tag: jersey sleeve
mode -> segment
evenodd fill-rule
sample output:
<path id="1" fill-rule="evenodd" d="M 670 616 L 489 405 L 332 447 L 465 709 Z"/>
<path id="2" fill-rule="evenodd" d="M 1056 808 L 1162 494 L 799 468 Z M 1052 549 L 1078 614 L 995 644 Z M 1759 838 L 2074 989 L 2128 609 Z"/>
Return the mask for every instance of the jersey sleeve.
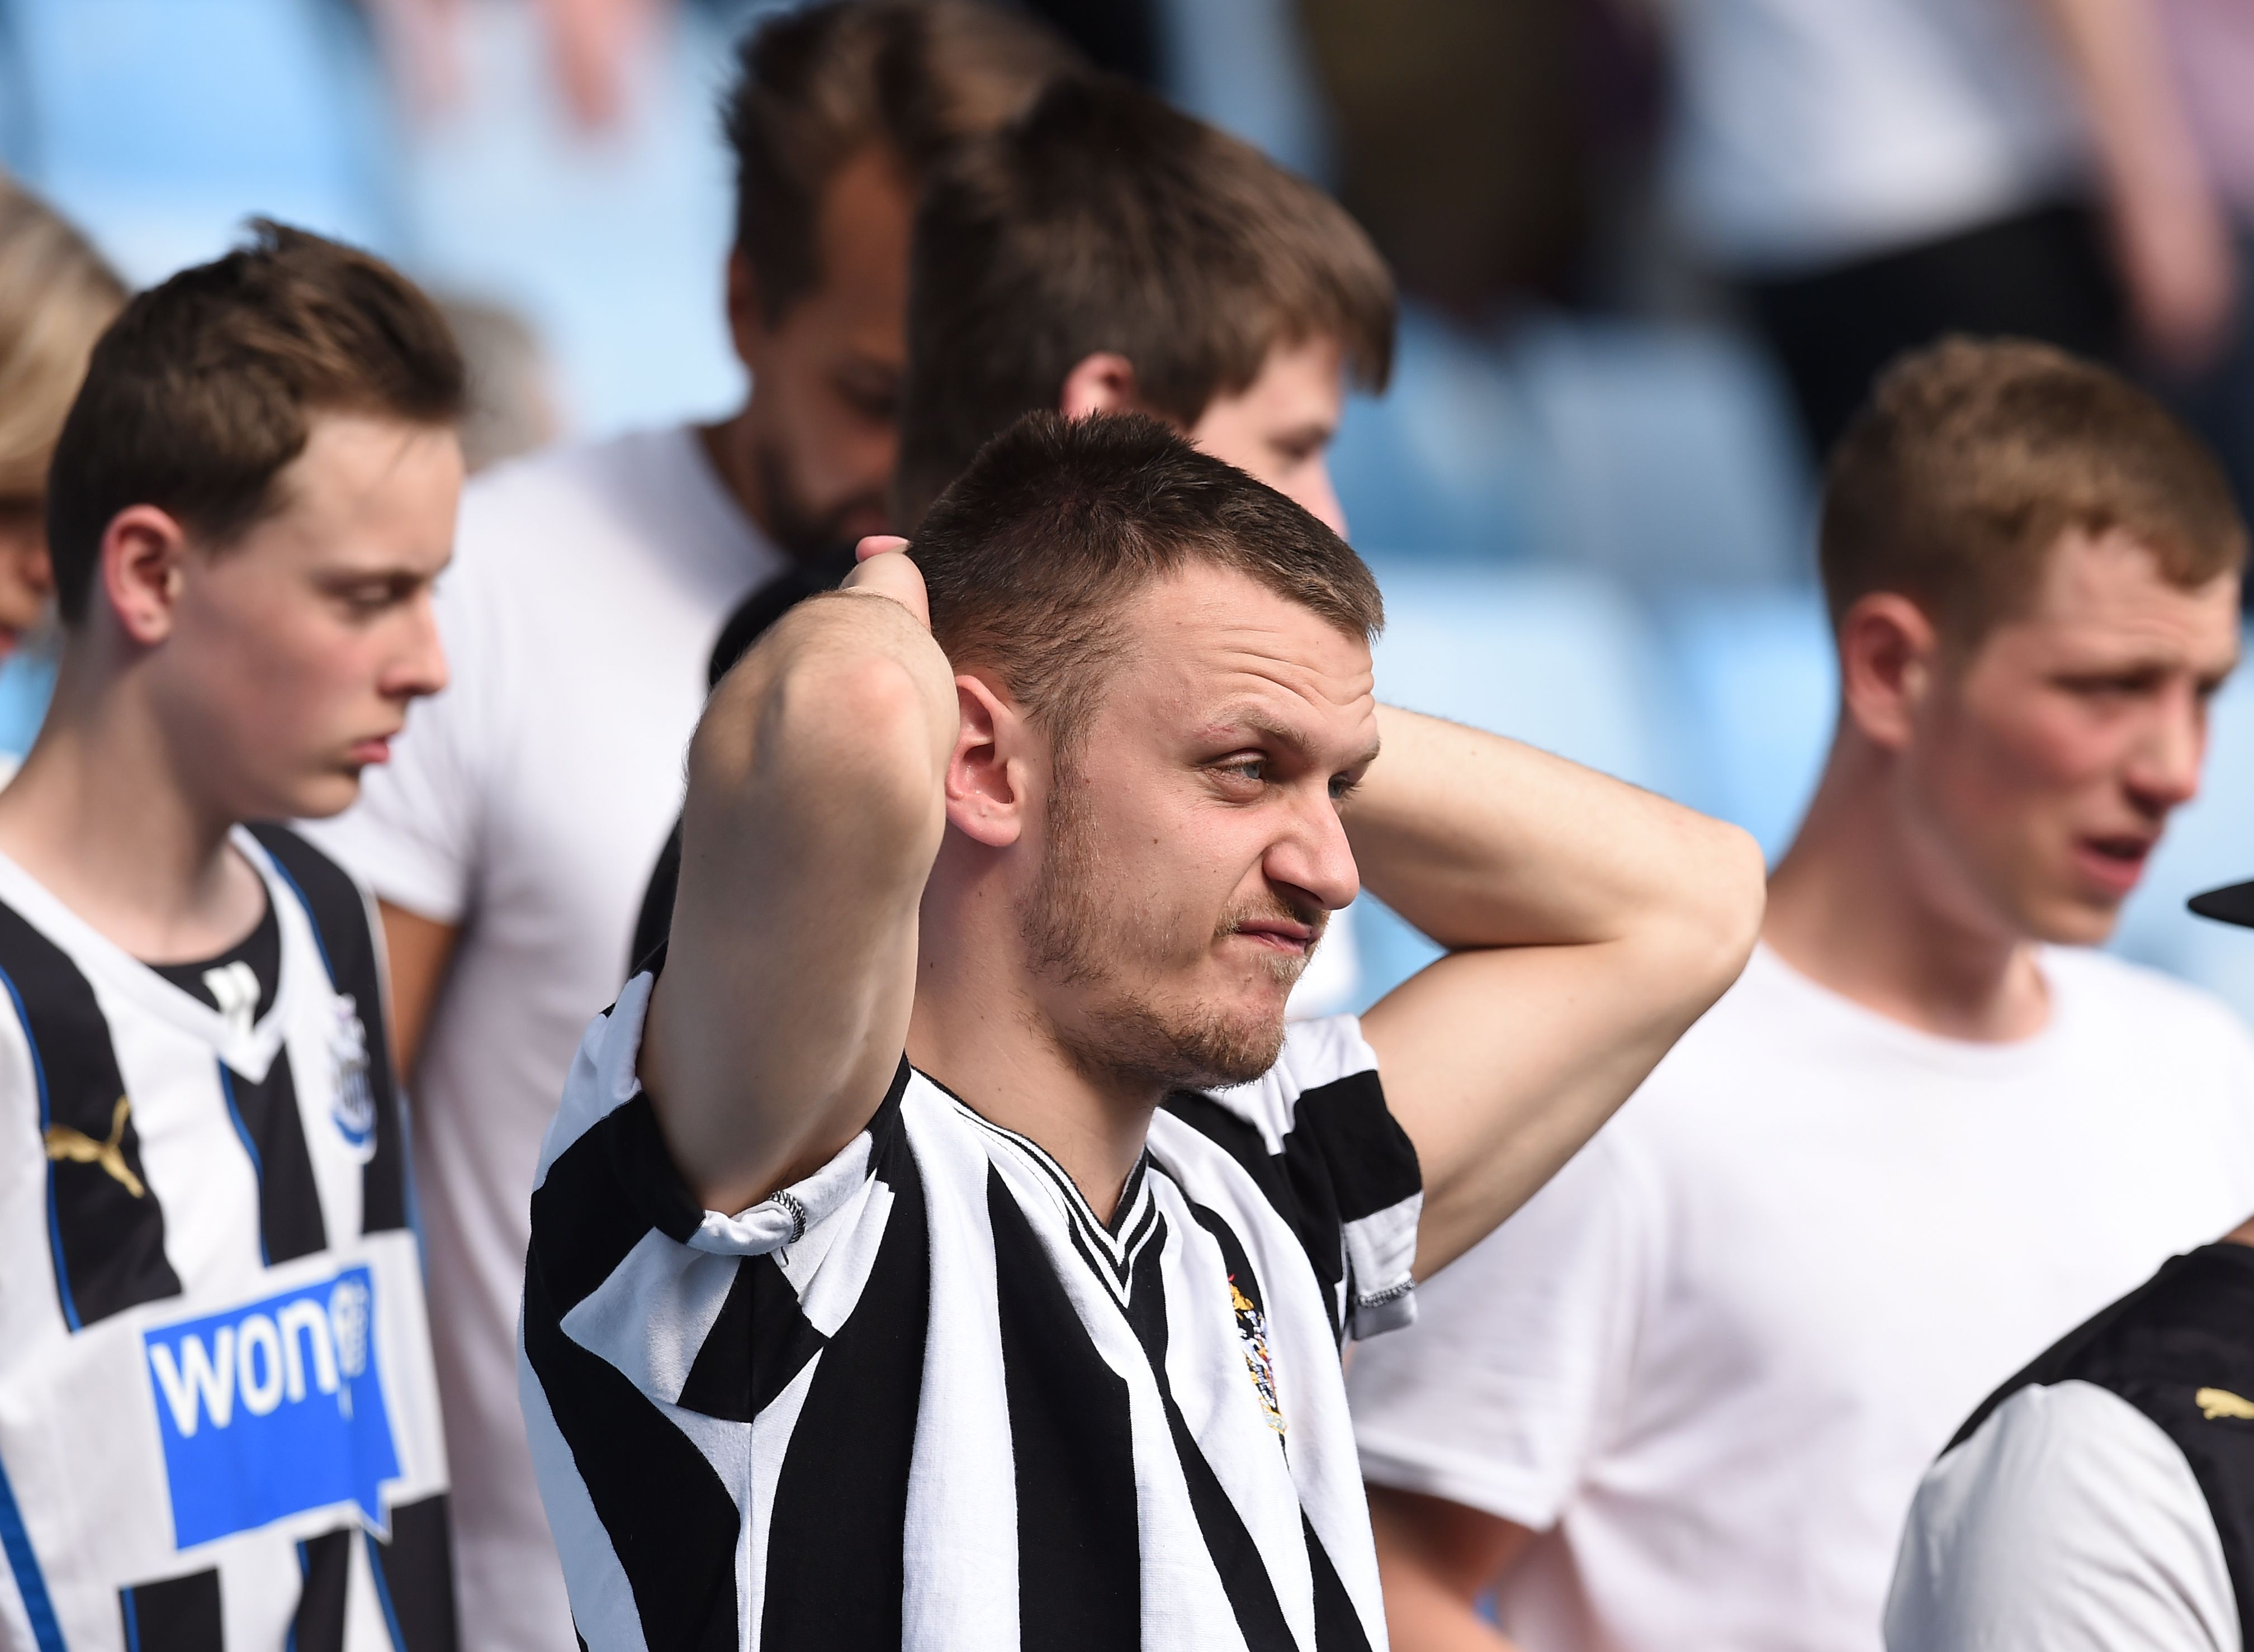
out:
<path id="1" fill-rule="evenodd" d="M 1298 1237 L 1325 1288 L 1335 1330 L 1341 1339 L 1364 1339 L 1410 1324 L 1416 1315 L 1412 1269 L 1423 1183 L 1415 1149 L 1387 1106 L 1375 1057 L 1354 1017 L 1343 1015 L 1291 1024 L 1278 1060 L 1268 1073 L 1250 1084 L 1210 1092 L 1181 1092 L 1167 1100 L 1166 1111 L 1222 1147 L 1249 1174 Z"/>
<path id="2" fill-rule="evenodd" d="M 2022 1388 L 1928 1472 L 1912 1504 L 1885 1614 L 1888 1652 L 2104 1652 L 2131 1646 L 2145 1652 L 2235 1652 L 2241 1645 L 2235 1599 L 2216 1527 L 2188 1462 L 2162 1430 L 2122 1398 L 2089 1383 L 2073 1381 Z"/>
<path id="3" fill-rule="evenodd" d="M 1421 1286 L 1418 1322 L 1404 1335 L 1358 1352 L 1348 1378 L 1365 1478 L 1377 1484 L 1431 1495 L 1539 1531 L 1553 1526 L 1585 1478 L 1628 1377 L 1643 1282 L 1636 1211 L 1614 1142 L 1602 1133 L 1500 1228 Z"/>
<path id="4" fill-rule="evenodd" d="M 485 777 L 505 735 L 495 727 L 507 665 L 494 658 L 499 638 L 481 605 L 470 513 L 465 510 L 462 554 L 441 581 L 433 602 L 449 673 L 448 687 L 412 705 L 388 762 L 363 770 L 359 799 L 332 819 L 299 823 L 298 829 L 385 901 L 443 924 L 462 924 L 473 897 L 477 851 L 482 826 Z"/>

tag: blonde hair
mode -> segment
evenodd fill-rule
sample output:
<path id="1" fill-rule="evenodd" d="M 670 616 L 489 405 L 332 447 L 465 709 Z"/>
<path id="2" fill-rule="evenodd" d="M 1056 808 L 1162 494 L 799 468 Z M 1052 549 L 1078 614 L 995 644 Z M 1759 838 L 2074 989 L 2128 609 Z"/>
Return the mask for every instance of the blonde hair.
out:
<path id="1" fill-rule="evenodd" d="M 0 171 L 0 503 L 35 503 L 45 496 L 47 470 L 55 443 L 84 377 L 92 345 L 123 307 L 129 295 L 123 282 L 82 235 L 46 205 Z"/>

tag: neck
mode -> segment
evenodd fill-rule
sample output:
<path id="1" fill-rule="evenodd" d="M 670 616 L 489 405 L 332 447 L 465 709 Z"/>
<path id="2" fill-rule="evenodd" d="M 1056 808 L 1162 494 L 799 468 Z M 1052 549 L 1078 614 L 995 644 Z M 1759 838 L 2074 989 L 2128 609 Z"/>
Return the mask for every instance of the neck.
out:
<path id="1" fill-rule="evenodd" d="M 2031 1036 L 2048 1021 L 2049 1000 L 2031 941 L 2005 925 L 1977 917 L 1978 900 L 1956 890 L 1954 868 L 1936 866 L 1899 792 L 1895 760 L 1845 730 L 1836 743 L 1818 791 L 1792 847 L 1773 875 L 1763 938 L 1788 963 L 1822 985 L 1881 1014 L 1939 1036 L 1998 1042 Z"/>
<path id="2" fill-rule="evenodd" d="M 1109 1223 L 1147 1139 L 1151 1119 L 1163 1097 L 1160 1087 L 1147 1082 L 1091 1073 L 1059 1041 L 1031 983 L 1018 972 L 1012 909 L 1000 886 L 970 891 L 946 888 L 936 873 L 923 905 L 917 986 L 907 1042 L 910 1063 L 953 1091 L 984 1117 L 1037 1142 L 1065 1169 L 1100 1220 Z"/>
<path id="3" fill-rule="evenodd" d="M 256 875 L 228 846 L 233 818 L 200 792 L 186 763 L 166 739 L 150 696 L 131 666 L 108 673 L 89 661 L 90 639 L 79 638 L 68 651 L 46 723 L 22 770 L 0 797 L 0 847 L 77 914 L 133 956 L 154 962 L 189 960 L 223 951 L 257 921 L 264 892 Z"/>
<path id="4" fill-rule="evenodd" d="M 720 422 L 696 427 L 696 434 L 723 486 L 751 520 L 770 540 L 775 537 L 770 504 L 756 456 L 757 445 L 753 409 L 749 402 L 738 412 Z"/>

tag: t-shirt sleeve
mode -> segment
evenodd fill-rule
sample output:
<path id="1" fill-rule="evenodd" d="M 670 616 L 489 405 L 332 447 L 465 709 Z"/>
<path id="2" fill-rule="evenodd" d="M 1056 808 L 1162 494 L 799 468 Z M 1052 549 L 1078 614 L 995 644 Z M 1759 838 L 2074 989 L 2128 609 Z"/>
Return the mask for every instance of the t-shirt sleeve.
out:
<path id="1" fill-rule="evenodd" d="M 526 1358 L 545 1389 L 556 1387 L 592 1356 L 627 1378 L 649 1400 L 728 1417 L 751 1404 L 753 1379 L 730 1339 L 762 1343 L 784 1323 L 776 1304 L 795 1300 L 805 1320 L 825 1335 L 842 1323 L 865 1275 L 865 1247 L 837 1244 L 866 1215 L 880 1140 L 896 1133 L 906 1061 L 872 1125 L 812 1175 L 734 1215 L 704 1209 L 676 1168 L 634 1072 L 653 977 L 644 972 L 631 980 L 615 1005 L 591 1025 L 568 1077 L 561 1109 L 544 1144 L 532 1202 L 523 1319 Z M 758 1327 L 751 1320 L 755 1305 L 766 1310 Z"/>
<path id="2" fill-rule="evenodd" d="M 2188 1461 L 2162 1430 L 2123 1398 L 2088 1383 L 2025 1387 L 1928 1471 L 1914 1501 L 1900 1551 L 1885 1621 L 1888 1652 L 2236 1652 L 2241 1644 L 2235 1599 L 2215 1525 Z"/>
<path id="3" fill-rule="evenodd" d="M 1348 1377 L 1364 1475 L 1376 1484 L 1435 1495 L 1539 1531 L 1553 1526 L 1583 1481 L 1627 1379 L 1642 1284 L 1635 1211 L 1616 1144 L 1603 1132 L 1498 1230 L 1421 1286 L 1418 1324 L 1401 1335 L 1358 1351 Z"/>
<path id="4" fill-rule="evenodd" d="M 1375 1057 L 1354 1017 L 1341 1015 L 1290 1024 L 1280 1057 L 1268 1073 L 1250 1084 L 1210 1092 L 1178 1094 L 1167 1100 L 1166 1110 L 1223 1147 L 1248 1173 L 1298 1237 L 1326 1292 L 1334 1329 L 1342 1339 L 1365 1339 L 1412 1322 L 1416 1309 L 1412 1271 L 1423 1184 L 1414 1147 L 1388 1109 Z"/>
<path id="5" fill-rule="evenodd" d="M 458 925 L 471 907 L 489 755 L 498 748 L 496 677 L 506 674 L 493 656 L 497 639 L 481 622 L 476 568 L 468 560 L 473 547 L 466 531 L 463 557 L 441 580 L 434 602 L 450 685 L 437 695 L 413 703 L 388 762 L 363 770 L 358 802 L 340 816 L 300 824 L 298 830 L 346 867 L 379 898 L 437 922 Z"/>

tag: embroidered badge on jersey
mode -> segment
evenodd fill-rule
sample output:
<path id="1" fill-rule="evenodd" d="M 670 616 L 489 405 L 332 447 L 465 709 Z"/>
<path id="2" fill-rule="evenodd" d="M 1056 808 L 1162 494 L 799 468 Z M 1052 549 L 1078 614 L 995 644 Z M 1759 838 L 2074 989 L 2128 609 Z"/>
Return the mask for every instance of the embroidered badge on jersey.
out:
<path id="1" fill-rule="evenodd" d="M 402 1472 L 375 1356 L 374 1284 L 370 1268 L 358 1264 L 314 1282 L 228 1310 L 149 1328 L 142 1338 L 161 1432 L 177 1546 L 183 1549 L 312 1509 L 351 1503 L 379 1533 L 388 1529 L 380 1488 Z"/>
<path id="2" fill-rule="evenodd" d="M 339 994 L 332 1004 L 333 1017 L 328 1042 L 335 1075 L 332 1117 L 341 1136 L 363 1162 L 374 1156 L 376 1108 L 368 1076 L 369 1066 L 366 1029 L 352 994 Z"/>
<path id="3" fill-rule="evenodd" d="M 1258 1307 L 1239 1289 L 1232 1274 L 1229 1281 L 1237 1330 L 1243 1349 L 1246 1363 L 1269 1426 L 1280 1435 L 1286 1432 L 1287 1424 L 1280 1408 L 1264 1319 Z"/>

